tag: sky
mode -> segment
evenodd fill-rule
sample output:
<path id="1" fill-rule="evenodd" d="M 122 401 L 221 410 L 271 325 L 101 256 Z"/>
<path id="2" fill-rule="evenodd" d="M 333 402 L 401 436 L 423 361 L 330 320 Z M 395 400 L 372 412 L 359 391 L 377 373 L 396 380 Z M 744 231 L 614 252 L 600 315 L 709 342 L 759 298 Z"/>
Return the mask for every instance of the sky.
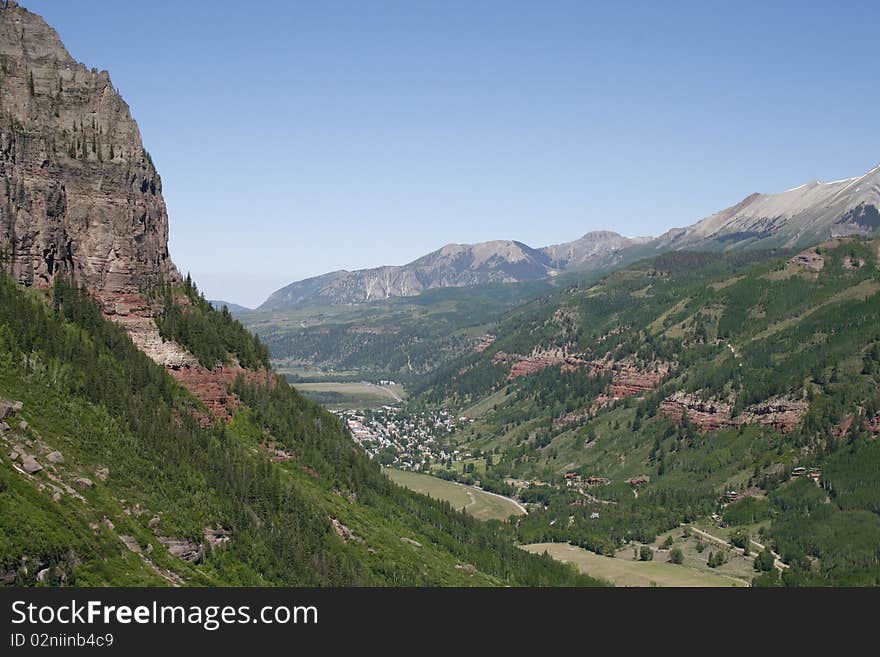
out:
<path id="1" fill-rule="evenodd" d="M 88 66 L 107 70 L 131 108 L 162 179 L 170 220 L 170 253 L 182 272 L 190 272 L 207 296 L 254 307 L 284 284 L 330 271 L 405 263 L 446 244 L 513 238 L 535 247 L 573 240 L 590 230 L 608 229 L 627 235 L 655 235 L 694 222 L 755 192 L 778 192 L 814 179 L 835 180 L 862 174 L 880 162 L 877 26 L 880 2 L 620 2 L 414 1 L 391 2 L 164 0 L 137 3 L 114 0 L 20 0 L 56 28 L 73 56 Z"/>

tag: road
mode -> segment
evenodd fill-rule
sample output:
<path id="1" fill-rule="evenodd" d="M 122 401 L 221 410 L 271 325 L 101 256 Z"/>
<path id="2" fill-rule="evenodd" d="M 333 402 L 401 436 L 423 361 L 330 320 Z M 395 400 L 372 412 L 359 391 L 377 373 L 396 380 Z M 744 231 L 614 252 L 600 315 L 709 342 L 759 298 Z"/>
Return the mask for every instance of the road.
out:
<path id="1" fill-rule="evenodd" d="M 403 398 L 398 395 L 391 387 L 379 386 L 384 390 L 397 402 L 402 402 Z"/>
<path id="2" fill-rule="evenodd" d="M 402 402 L 403 398 L 396 393 L 391 386 L 387 386 L 375 384 L 368 382 L 364 381 L 363 383 L 373 387 L 377 388 L 390 396 L 394 401 L 398 402 Z"/>
<path id="3" fill-rule="evenodd" d="M 682 525 L 690 527 L 691 531 L 705 538 L 714 542 L 725 546 L 731 548 L 740 555 L 744 555 L 744 549 L 735 546 L 728 541 L 697 528 L 691 525 Z M 771 551 L 774 557 L 774 566 L 781 572 L 790 567 L 782 561 L 780 556 L 775 552 Z M 766 546 L 750 538 L 750 543 L 754 545 L 762 552 Z"/>
<path id="4" fill-rule="evenodd" d="M 524 515 L 528 515 L 527 509 L 515 499 L 503 495 L 488 491 L 484 489 L 479 487 L 474 487 L 486 494 L 506 500 L 511 503 L 521 511 Z"/>

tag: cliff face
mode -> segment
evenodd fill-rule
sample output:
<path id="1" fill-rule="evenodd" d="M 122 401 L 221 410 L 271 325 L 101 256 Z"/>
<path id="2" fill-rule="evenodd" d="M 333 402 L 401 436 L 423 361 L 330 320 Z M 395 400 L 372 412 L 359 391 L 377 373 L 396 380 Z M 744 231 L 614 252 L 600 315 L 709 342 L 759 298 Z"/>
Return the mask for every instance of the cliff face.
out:
<path id="1" fill-rule="evenodd" d="M 128 107 L 115 90 L 106 71 L 90 70 L 73 60 L 56 33 L 43 20 L 10 0 L 0 4 L 0 221 L 0 256 L 3 268 L 22 284 L 50 285 L 55 275 L 62 271 L 100 295 L 137 291 L 155 284 L 162 275 L 167 281 L 180 279 L 168 253 L 168 220 L 160 179 L 142 143 L 140 133 Z"/>

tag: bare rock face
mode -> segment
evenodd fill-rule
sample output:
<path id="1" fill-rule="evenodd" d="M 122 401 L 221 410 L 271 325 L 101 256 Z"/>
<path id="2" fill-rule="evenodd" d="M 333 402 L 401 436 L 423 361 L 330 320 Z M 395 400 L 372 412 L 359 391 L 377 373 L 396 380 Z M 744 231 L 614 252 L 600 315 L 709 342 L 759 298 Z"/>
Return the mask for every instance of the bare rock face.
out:
<path id="1" fill-rule="evenodd" d="M 42 465 L 33 458 L 35 457 L 28 455 L 24 455 L 22 459 L 22 469 L 28 474 L 35 474 L 43 469 Z"/>
<path id="2" fill-rule="evenodd" d="M 511 369 L 507 380 L 511 380 L 537 372 L 546 368 L 562 364 L 565 371 L 576 369 L 585 362 L 579 358 L 566 354 L 564 349 L 550 350 L 535 349 L 531 355 L 508 354 L 502 351 L 497 352 L 493 358 L 493 363 L 512 363 Z"/>
<path id="3" fill-rule="evenodd" d="M 232 538 L 232 531 L 224 529 L 205 528 L 203 531 L 204 538 L 208 545 L 213 549 L 224 547 Z"/>
<path id="4" fill-rule="evenodd" d="M 22 402 L 13 402 L 0 399 L 0 421 L 8 419 L 20 411 L 23 407 Z"/>
<path id="5" fill-rule="evenodd" d="M 823 257 L 816 248 L 812 249 L 809 249 L 793 257 L 789 262 L 793 264 L 796 264 L 815 271 L 821 271 L 825 265 L 825 261 Z"/>
<path id="6" fill-rule="evenodd" d="M 330 520 L 334 530 L 345 542 L 350 542 L 363 543 L 364 541 L 361 537 L 357 536 L 351 529 L 342 523 L 334 516 L 330 516 Z"/>
<path id="7" fill-rule="evenodd" d="M 47 286 L 60 271 L 92 290 L 109 292 L 134 291 L 158 282 L 160 276 L 176 282 L 180 277 L 167 252 L 168 221 L 161 183 L 128 106 L 114 88 L 106 71 L 89 70 L 72 59 L 54 30 L 38 16 L 12 2 L 0 3 L 0 214 L 0 252 L 4 269 L 23 284 Z"/>
<path id="8" fill-rule="evenodd" d="M 662 401 L 660 408 L 661 414 L 674 421 L 679 421 L 685 416 L 702 431 L 707 432 L 732 427 L 756 424 L 772 426 L 782 433 L 787 433 L 799 426 L 808 408 L 807 402 L 803 400 L 784 398 L 775 398 L 749 407 L 736 417 L 732 417 L 733 408 L 730 403 L 713 399 L 705 400 L 698 395 L 679 391 Z"/>
<path id="9" fill-rule="evenodd" d="M 215 418 L 228 421 L 239 403 L 238 398 L 229 390 L 239 375 L 243 376 L 248 383 L 274 387 L 275 380 L 271 372 L 264 370 L 257 371 L 247 370 L 238 366 L 219 366 L 212 370 L 199 366 L 186 366 L 178 368 L 169 368 L 168 372 L 182 385 L 207 406 Z"/>
<path id="10" fill-rule="evenodd" d="M 198 365 L 198 360 L 177 343 L 163 339 L 153 318 L 162 310 L 158 304 L 151 304 L 140 293 L 112 293 L 99 296 L 104 316 L 122 326 L 138 348 L 155 362 L 167 368 L 178 368 Z"/>
<path id="11" fill-rule="evenodd" d="M 705 400 L 699 396 L 682 391 L 678 391 L 661 402 L 660 410 L 663 415 L 675 421 L 679 421 L 685 416 L 702 431 L 707 432 L 726 428 L 734 425 L 731 417 L 732 405 L 725 401 L 713 399 Z"/>
<path id="12" fill-rule="evenodd" d="M 187 539 L 159 536 L 158 539 L 168 550 L 171 555 L 181 559 L 190 563 L 199 563 L 204 559 L 205 553 L 204 546 Z"/>

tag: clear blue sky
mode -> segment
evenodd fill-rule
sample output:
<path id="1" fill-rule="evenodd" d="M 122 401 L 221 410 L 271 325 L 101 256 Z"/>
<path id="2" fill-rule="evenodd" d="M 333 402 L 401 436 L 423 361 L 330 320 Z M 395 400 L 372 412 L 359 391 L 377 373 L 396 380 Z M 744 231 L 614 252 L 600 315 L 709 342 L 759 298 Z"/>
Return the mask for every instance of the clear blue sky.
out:
<path id="1" fill-rule="evenodd" d="M 816 178 L 831 180 L 858 175 L 880 162 L 877 2 L 480 2 L 361 2 L 21 0 L 57 28 L 75 59 L 108 71 L 130 105 L 161 174 L 171 218 L 171 254 L 182 271 L 190 271 L 209 296 L 254 306 L 282 284 L 337 269 L 405 263 L 446 243 L 511 238 L 536 246 L 573 239 L 592 229 L 612 229 L 628 235 L 654 234 L 693 222 L 756 191 L 779 191 Z"/>

